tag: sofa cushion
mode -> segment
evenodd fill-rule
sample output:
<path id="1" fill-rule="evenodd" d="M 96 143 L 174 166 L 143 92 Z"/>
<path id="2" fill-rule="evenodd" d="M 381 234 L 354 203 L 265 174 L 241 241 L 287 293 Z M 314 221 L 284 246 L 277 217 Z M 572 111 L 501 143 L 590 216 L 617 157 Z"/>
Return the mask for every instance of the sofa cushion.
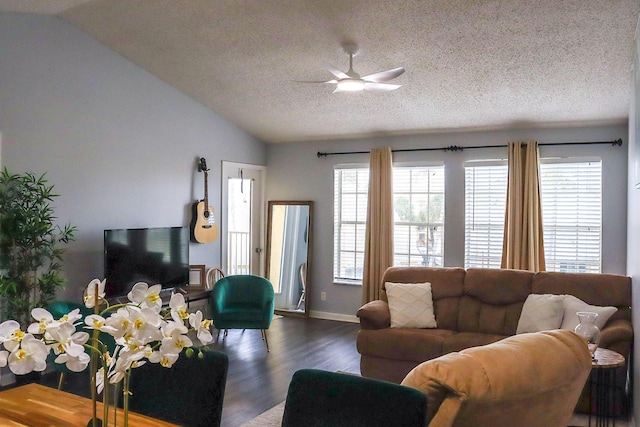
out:
<path id="1" fill-rule="evenodd" d="M 609 319 L 617 310 L 617 307 L 607 306 L 597 306 L 588 304 L 572 295 L 565 295 L 563 299 L 564 311 L 564 317 L 562 322 L 561 329 L 565 329 L 573 331 L 580 322 L 576 313 L 582 311 L 598 313 L 595 323 L 598 328 L 602 330 Z"/>
<path id="2" fill-rule="evenodd" d="M 526 271 L 503 269 L 485 269 L 471 268 L 466 272 L 464 284 L 464 295 L 460 300 L 458 312 L 457 330 L 461 332 L 471 332 L 501 335 L 515 335 L 524 302 L 531 292 L 531 283 L 534 273 Z"/>
<path id="3" fill-rule="evenodd" d="M 559 329 L 563 321 L 564 311 L 563 296 L 548 294 L 530 294 L 527 298 L 524 304 L 517 327 L 516 334 L 532 332 L 537 332 L 546 330 Z"/>
<path id="4" fill-rule="evenodd" d="M 472 347 L 482 346 L 496 342 L 507 337 L 504 335 L 490 334 L 467 332 L 462 332 L 453 334 L 445 339 L 442 345 L 442 354 L 460 351 Z"/>
<path id="5" fill-rule="evenodd" d="M 357 337 L 357 349 L 359 353 L 386 359 L 392 359 L 412 361 L 418 363 L 435 358 L 441 355 L 443 351 L 443 343 L 446 338 L 455 334 L 455 331 L 440 329 L 420 329 L 398 328 L 387 328 L 379 330 L 359 330 Z"/>
<path id="6" fill-rule="evenodd" d="M 398 283 L 386 282 L 385 285 L 389 302 L 390 318 L 390 326 L 393 328 L 434 328 L 437 326 L 433 308 L 433 303 L 430 283 Z"/>
<path id="7" fill-rule="evenodd" d="M 464 293 L 484 303 L 495 305 L 506 305 L 518 302 L 523 303 L 531 292 L 531 284 L 534 274 L 530 271 L 502 269 L 471 268 L 467 270 L 464 282 Z"/>

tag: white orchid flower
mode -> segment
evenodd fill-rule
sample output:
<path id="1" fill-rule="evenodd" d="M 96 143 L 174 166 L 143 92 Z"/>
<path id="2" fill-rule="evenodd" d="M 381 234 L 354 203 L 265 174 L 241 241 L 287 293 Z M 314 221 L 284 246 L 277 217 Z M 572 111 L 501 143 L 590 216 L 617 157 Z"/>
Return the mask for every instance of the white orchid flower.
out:
<path id="1" fill-rule="evenodd" d="M 46 370 L 46 359 L 49 351 L 46 345 L 41 341 L 37 339 L 31 334 L 27 334 L 21 339 L 20 347 L 11 352 L 8 358 L 8 364 L 10 369 L 14 374 L 21 375 L 36 371 L 40 372 Z"/>
<path id="2" fill-rule="evenodd" d="M 27 333 L 38 334 L 43 334 L 47 331 L 47 326 L 53 323 L 54 321 L 53 315 L 50 312 L 43 308 L 34 308 L 31 312 L 32 317 L 37 321 L 29 325 L 27 329 Z"/>
<path id="3" fill-rule="evenodd" d="M 72 356 L 67 353 L 62 353 L 58 355 L 54 361 L 55 363 L 62 364 L 64 363 L 68 369 L 74 372 L 82 372 L 87 367 L 89 363 L 91 358 L 88 354 L 83 352 L 77 356 Z"/>
<path id="4" fill-rule="evenodd" d="M 0 367 L 6 367 L 7 365 L 8 360 L 9 352 L 5 350 L 1 350 L 3 351 L 0 351 Z"/>
<path id="5" fill-rule="evenodd" d="M 188 334 L 188 329 L 182 321 L 177 322 L 172 320 L 173 321 L 167 321 L 162 324 L 161 329 L 163 337 L 170 338 L 174 332 L 174 330 L 178 330 L 182 334 Z"/>
<path id="6" fill-rule="evenodd" d="M 109 333 L 117 340 L 122 338 L 126 335 L 129 334 L 133 326 L 130 316 L 130 312 L 138 308 L 134 307 L 121 307 L 114 313 L 105 320 L 105 325 L 115 330 Z"/>
<path id="7" fill-rule="evenodd" d="M 138 341 L 145 344 L 154 341 L 161 340 L 162 336 L 160 327 L 162 323 L 162 317 L 151 308 L 143 308 L 143 309 L 130 312 L 130 319 L 132 323 L 131 336 Z"/>
<path id="8" fill-rule="evenodd" d="M 107 325 L 105 318 L 96 314 L 86 316 L 85 321 L 86 329 L 96 329 L 102 332 L 109 333 L 109 334 L 118 332 L 117 329 L 112 326 Z"/>
<path id="9" fill-rule="evenodd" d="M 204 345 L 210 343 L 213 339 L 210 329 L 213 322 L 209 319 L 203 319 L 203 314 L 199 309 L 197 312 L 189 315 L 189 323 L 196 332 L 198 340 Z"/>
<path id="10" fill-rule="evenodd" d="M 64 315 L 59 319 L 56 320 L 61 323 L 66 322 L 76 325 L 77 324 L 76 322 L 82 319 L 83 315 L 80 312 L 80 310 L 81 309 L 77 308 Z"/>
<path id="11" fill-rule="evenodd" d="M 25 334 L 20 328 L 20 324 L 14 320 L 8 320 L 0 324 L 0 341 L 9 352 L 12 352 L 17 349 L 20 345 L 21 340 L 24 338 Z"/>
<path id="12" fill-rule="evenodd" d="M 119 382 L 123 379 L 126 372 L 133 367 L 142 365 L 141 360 L 146 356 L 148 348 L 144 347 L 139 347 L 133 348 L 125 346 L 119 353 L 115 363 L 109 373 L 109 382 L 113 384 Z"/>
<path id="13" fill-rule="evenodd" d="M 150 308 L 156 310 L 157 313 L 162 309 L 162 301 L 160 296 L 160 292 L 162 288 L 161 285 L 154 285 L 149 287 L 146 283 L 140 282 L 134 285 L 128 295 L 129 300 L 139 305 L 143 308 Z"/>
<path id="14" fill-rule="evenodd" d="M 98 284 L 98 299 L 104 299 L 106 294 L 105 293 L 105 287 L 106 279 L 101 281 L 97 279 L 93 279 L 88 285 L 84 297 L 84 301 L 85 307 L 90 308 L 95 307 L 96 297 L 95 289 L 95 285 Z"/>
<path id="15" fill-rule="evenodd" d="M 98 394 L 101 394 L 104 388 L 104 382 L 105 376 L 104 367 L 100 367 L 97 371 L 95 375 L 96 383 L 96 390 Z"/>
<path id="16" fill-rule="evenodd" d="M 190 338 L 186 335 L 181 333 L 180 329 L 177 328 L 172 330 L 170 335 L 166 336 L 162 339 L 162 343 L 160 347 L 160 351 L 164 353 L 172 353 L 179 354 L 184 348 L 193 346 L 193 343 Z"/>
<path id="17" fill-rule="evenodd" d="M 177 361 L 179 357 L 179 353 L 165 353 L 161 351 L 154 351 L 148 358 L 150 362 L 154 363 L 158 363 L 162 366 L 166 368 L 171 368 L 176 361 Z"/>
<path id="18" fill-rule="evenodd" d="M 66 353 L 73 357 L 78 357 L 82 353 L 84 353 L 84 344 L 89 340 L 89 334 L 86 332 L 76 332 L 75 327 L 69 323 L 62 323 L 56 328 L 51 329 L 49 332 L 52 338 L 56 343 L 53 347 L 55 354 Z"/>
<path id="19" fill-rule="evenodd" d="M 169 306 L 171 310 L 171 317 L 177 322 L 184 321 L 189 318 L 188 308 L 183 295 L 178 293 L 177 294 L 173 294 L 170 300 Z"/>

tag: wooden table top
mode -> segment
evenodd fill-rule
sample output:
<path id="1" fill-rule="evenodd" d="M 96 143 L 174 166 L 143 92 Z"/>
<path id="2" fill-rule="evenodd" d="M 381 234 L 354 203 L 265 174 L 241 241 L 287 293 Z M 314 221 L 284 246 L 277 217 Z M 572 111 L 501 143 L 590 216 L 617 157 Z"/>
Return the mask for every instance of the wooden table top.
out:
<path id="1" fill-rule="evenodd" d="M 0 426 L 29 427 L 86 427 L 92 415 L 92 401 L 86 398 L 34 383 L 14 388 L 0 392 Z M 167 427 L 176 425 L 138 414 L 129 411 L 129 427 L 157 427 L 162 426 Z M 123 414 L 119 409 L 118 414 L 118 426 L 123 425 Z M 102 404 L 98 401 L 98 417 L 103 416 Z M 110 425 L 112 425 L 113 412 L 110 412 Z"/>
<path id="2" fill-rule="evenodd" d="M 597 369 L 610 369 L 618 367 L 624 365 L 626 359 L 622 355 L 612 350 L 607 349 L 603 348 L 597 348 L 595 354 L 595 359 L 592 363 L 592 368 Z"/>

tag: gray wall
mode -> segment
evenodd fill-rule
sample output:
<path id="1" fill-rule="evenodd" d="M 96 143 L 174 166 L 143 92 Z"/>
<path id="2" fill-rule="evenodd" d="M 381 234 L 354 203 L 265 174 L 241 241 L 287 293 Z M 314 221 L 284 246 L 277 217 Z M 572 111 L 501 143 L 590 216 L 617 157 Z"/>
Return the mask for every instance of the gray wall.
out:
<path id="1" fill-rule="evenodd" d="M 322 317 L 328 313 L 354 316 L 361 303 L 361 287 L 332 283 L 333 245 L 333 169 L 335 164 L 354 163 L 368 163 L 368 154 L 317 158 L 317 151 L 368 151 L 371 147 L 388 146 L 399 149 L 408 148 L 505 144 L 513 140 L 537 140 L 541 142 L 562 142 L 623 140 L 623 147 L 612 147 L 608 145 L 541 147 L 541 157 L 595 156 L 603 159 L 603 272 L 626 274 L 626 233 L 627 125 L 595 127 L 517 130 L 439 134 L 420 136 L 384 137 L 353 141 L 333 141 L 287 144 L 269 144 L 267 152 L 267 200 L 311 200 L 315 201 L 314 218 L 314 235 L 312 253 L 312 269 L 309 285 L 311 310 Z M 394 163 L 419 162 L 445 162 L 445 266 L 460 266 L 464 265 L 464 161 L 474 159 L 506 159 L 506 148 L 469 150 L 461 152 L 447 152 L 437 151 L 394 154 Z M 320 301 L 320 292 L 327 292 L 327 301 Z"/>
<path id="2" fill-rule="evenodd" d="M 630 143 L 628 149 L 628 192 L 627 255 L 627 273 L 632 279 L 632 316 L 634 332 L 640 331 L 640 316 L 635 314 L 640 306 L 640 295 L 638 291 L 640 284 L 640 190 L 635 188 L 635 184 L 640 181 L 640 169 L 635 166 L 640 163 L 640 153 L 637 149 L 638 145 L 633 141 L 640 141 L 639 123 L 638 116 L 640 106 L 637 101 L 640 97 L 640 70 L 634 68 L 633 73 L 634 77 L 631 86 L 631 103 L 629 119 L 629 139 Z M 632 377 L 634 394 L 635 398 L 632 407 L 635 419 L 640 418 L 640 366 L 637 355 L 640 355 L 640 340 L 635 338 L 633 353 L 636 355 L 632 369 Z M 637 30 L 636 33 L 635 46 L 638 50 L 639 39 Z M 637 175 L 635 170 L 639 171 Z"/>
<path id="3" fill-rule="evenodd" d="M 203 197 L 204 176 L 195 169 L 198 156 L 206 157 L 209 168 L 209 201 L 220 211 L 221 160 L 264 165 L 267 158 L 265 145 L 199 104 L 117 54 L 76 28 L 55 17 L 0 12 L 0 123 L 2 164 L 12 172 L 31 171 L 38 174 L 44 172 L 61 197 L 56 199 L 56 213 L 61 223 L 70 222 L 78 227 L 75 241 L 68 246 L 66 273 L 69 280 L 66 297 L 79 298 L 80 291 L 91 278 L 103 276 L 103 228 L 121 228 L 188 225 L 190 221 L 190 203 Z M 191 263 L 220 267 L 220 240 L 208 245 L 190 244 Z"/>

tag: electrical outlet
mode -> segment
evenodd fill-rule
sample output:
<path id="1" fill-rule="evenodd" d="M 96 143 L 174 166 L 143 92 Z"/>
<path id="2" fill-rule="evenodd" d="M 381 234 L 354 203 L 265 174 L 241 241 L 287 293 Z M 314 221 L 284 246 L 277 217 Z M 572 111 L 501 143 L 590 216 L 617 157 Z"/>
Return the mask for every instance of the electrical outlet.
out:
<path id="1" fill-rule="evenodd" d="M 321 292 L 321 299 L 322 301 L 326 301 L 327 297 L 326 292 Z"/>

